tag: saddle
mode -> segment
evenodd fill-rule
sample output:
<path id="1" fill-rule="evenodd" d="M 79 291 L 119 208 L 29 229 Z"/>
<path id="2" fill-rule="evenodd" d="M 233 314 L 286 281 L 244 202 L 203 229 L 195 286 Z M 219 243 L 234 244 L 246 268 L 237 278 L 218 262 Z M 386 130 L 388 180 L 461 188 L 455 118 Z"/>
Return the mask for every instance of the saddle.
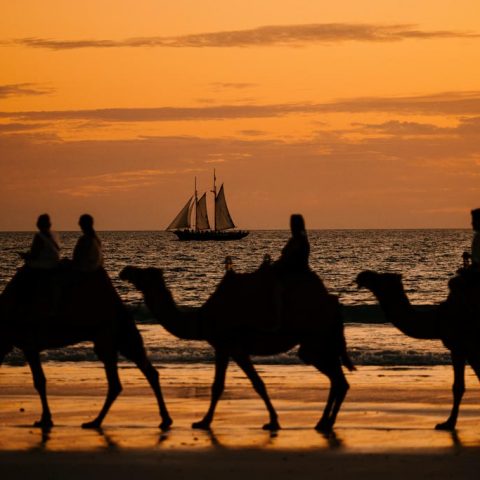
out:
<path id="1" fill-rule="evenodd" d="M 26 266 L 21 267 L 11 279 L 1 296 L 1 304 L 2 316 L 14 320 L 17 325 L 21 324 L 26 326 L 40 323 L 54 323 L 67 320 L 71 323 L 80 323 L 88 326 L 90 319 L 89 313 L 97 298 L 111 298 L 112 304 L 118 300 L 119 306 L 121 302 L 104 268 L 94 272 L 85 273 L 76 271 L 72 268 L 71 262 L 65 262 L 54 269 L 36 269 Z"/>
<path id="2" fill-rule="evenodd" d="M 329 294 L 320 277 L 314 271 L 296 272 L 289 273 L 269 265 L 263 265 L 252 273 L 236 273 L 231 270 L 227 272 L 215 291 L 202 308 L 202 314 L 212 322 L 211 328 L 221 331 L 228 330 L 253 330 L 259 332 L 296 331 L 311 332 L 328 329 L 336 314 L 340 315 L 340 308 L 337 296 Z M 228 316 L 218 314 L 219 312 L 229 312 Z"/>

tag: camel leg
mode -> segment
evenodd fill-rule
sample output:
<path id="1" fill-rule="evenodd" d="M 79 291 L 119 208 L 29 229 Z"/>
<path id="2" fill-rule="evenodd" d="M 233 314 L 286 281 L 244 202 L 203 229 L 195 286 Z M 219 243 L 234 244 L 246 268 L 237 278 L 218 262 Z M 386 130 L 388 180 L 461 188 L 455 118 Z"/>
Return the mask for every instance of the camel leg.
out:
<path id="1" fill-rule="evenodd" d="M 226 372 L 228 367 L 229 360 L 229 356 L 226 352 L 215 350 L 215 375 L 211 390 L 211 399 L 209 409 L 202 420 L 192 424 L 192 428 L 199 429 L 209 430 L 214 416 L 216 406 L 222 394 L 224 389 Z"/>
<path id="2" fill-rule="evenodd" d="M 440 430 L 454 430 L 456 425 L 460 405 L 465 389 L 464 373 L 465 371 L 465 355 L 452 351 L 451 356 L 454 372 L 454 381 L 452 389 L 453 393 L 453 406 L 449 418 L 444 422 L 436 425 L 435 429 Z"/>
<path id="3" fill-rule="evenodd" d="M 122 307 L 120 310 L 119 323 L 120 329 L 118 333 L 119 348 L 119 352 L 128 359 L 134 362 L 146 378 L 155 394 L 157 401 L 162 422 L 159 427 L 163 430 L 168 430 L 173 422 L 168 412 L 161 390 L 158 371 L 153 366 L 147 356 L 144 346 L 142 338 L 139 331 L 136 326 L 134 321 Z"/>
<path id="4" fill-rule="evenodd" d="M 158 371 L 155 369 L 149 360 L 146 355 L 140 360 L 135 362 L 138 367 L 142 372 L 148 381 L 156 396 L 160 414 L 162 421 L 159 427 L 164 431 L 169 429 L 173 422 L 168 412 L 161 390 Z"/>
<path id="5" fill-rule="evenodd" d="M 121 383 L 118 374 L 117 360 L 115 356 L 107 360 L 103 360 L 108 383 L 108 389 L 106 398 L 103 406 L 97 417 L 93 421 L 87 422 L 82 424 L 82 428 L 88 429 L 90 428 L 97 429 L 101 427 L 102 422 L 109 410 L 111 406 L 120 393 L 122 389 Z"/>
<path id="6" fill-rule="evenodd" d="M 319 362 L 311 362 L 317 369 L 328 377 L 331 385 L 326 405 L 321 418 L 314 429 L 323 432 L 330 432 L 335 424 L 336 418 L 349 388 L 349 385 L 344 375 L 340 362 L 333 365 L 326 366 Z"/>
<path id="7" fill-rule="evenodd" d="M 261 398 L 262 398 L 269 413 L 270 419 L 267 424 L 263 425 L 263 429 L 271 431 L 279 430 L 281 428 L 278 420 L 278 416 L 269 398 L 266 387 L 263 381 L 256 370 L 249 356 L 241 354 L 243 355 L 235 355 L 232 357 L 250 380 L 255 390 Z"/>
<path id="8" fill-rule="evenodd" d="M 46 388 L 46 378 L 41 364 L 39 352 L 34 351 L 25 351 L 24 354 L 32 373 L 34 386 L 40 396 L 42 407 L 42 414 L 40 419 L 34 423 L 34 427 L 39 427 L 43 429 L 50 429 L 53 425 L 52 418 L 47 399 Z"/>

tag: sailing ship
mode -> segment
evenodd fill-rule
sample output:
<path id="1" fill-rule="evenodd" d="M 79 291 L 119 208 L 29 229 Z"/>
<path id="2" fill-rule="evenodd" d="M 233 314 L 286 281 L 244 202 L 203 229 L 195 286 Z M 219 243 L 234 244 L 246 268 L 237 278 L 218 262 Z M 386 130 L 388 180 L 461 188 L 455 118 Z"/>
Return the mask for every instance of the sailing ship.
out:
<path id="1" fill-rule="evenodd" d="M 179 240 L 198 240 L 202 241 L 209 240 L 219 241 L 236 240 L 243 238 L 250 233 L 246 230 L 233 230 L 235 226 L 228 209 L 225 196 L 223 183 L 217 194 L 216 183 L 216 176 L 214 169 L 213 188 L 212 192 L 214 197 L 214 225 L 213 230 L 210 226 L 207 210 L 207 204 L 206 191 L 199 199 L 197 194 L 196 177 L 195 181 L 194 195 L 189 200 L 170 224 L 166 230 L 171 231 L 177 236 Z M 194 218 L 194 225 L 191 224 Z"/>

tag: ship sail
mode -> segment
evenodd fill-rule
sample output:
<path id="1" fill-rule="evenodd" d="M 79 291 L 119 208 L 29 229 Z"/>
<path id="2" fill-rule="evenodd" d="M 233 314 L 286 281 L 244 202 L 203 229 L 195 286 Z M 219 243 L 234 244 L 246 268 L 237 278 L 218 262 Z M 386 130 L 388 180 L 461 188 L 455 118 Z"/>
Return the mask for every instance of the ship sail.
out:
<path id="1" fill-rule="evenodd" d="M 215 224 L 216 230 L 226 230 L 232 228 L 236 228 L 231 217 L 227 206 L 225 197 L 223 183 L 215 199 Z"/>
<path id="2" fill-rule="evenodd" d="M 210 226 L 207 211 L 206 193 L 204 193 L 201 198 L 197 201 L 196 210 L 196 230 L 209 230 Z"/>
<path id="3" fill-rule="evenodd" d="M 192 200 L 193 197 L 191 197 L 186 204 L 175 218 L 167 228 L 166 230 L 170 230 L 190 228 L 190 218 L 191 210 L 193 205 Z"/>

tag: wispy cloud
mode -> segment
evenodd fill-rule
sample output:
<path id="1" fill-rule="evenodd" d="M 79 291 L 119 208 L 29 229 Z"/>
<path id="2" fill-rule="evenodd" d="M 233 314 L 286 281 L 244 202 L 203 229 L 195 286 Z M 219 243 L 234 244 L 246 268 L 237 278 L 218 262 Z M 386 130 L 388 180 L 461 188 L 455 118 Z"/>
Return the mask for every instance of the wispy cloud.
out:
<path id="1" fill-rule="evenodd" d="M 48 88 L 40 87 L 35 84 L 29 83 L 22 83 L 20 84 L 12 84 L 0 85 L 0 99 L 5 98 L 17 96 L 36 95 L 40 95 L 49 94 L 53 92 L 53 90 Z"/>
<path id="2" fill-rule="evenodd" d="M 230 89 L 244 89 L 251 88 L 256 86 L 258 85 L 254 83 L 238 82 L 214 82 L 210 84 L 215 90 Z"/>
<path id="3" fill-rule="evenodd" d="M 254 137 L 266 135 L 267 133 L 266 131 L 253 129 L 247 129 L 237 132 L 242 135 Z"/>
<path id="4" fill-rule="evenodd" d="M 44 123 L 38 123 L 34 124 L 30 123 L 6 123 L 4 124 L 0 124 L 0 134 L 9 134 L 15 132 L 22 132 L 41 129 L 45 128 L 48 125 Z"/>
<path id="5" fill-rule="evenodd" d="M 395 42 L 413 39 L 420 40 L 454 38 L 478 38 L 479 34 L 475 32 L 465 32 L 449 30 L 422 30 L 417 25 L 409 24 L 393 24 L 389 25 L 371 24 L 329 23 L 321 24 L 279 25 L 262 26 L 250 29 L 212 32 L 168 37 L 155 36 L 151 37 L 140 37 L 117 40 L 105 39 L 76 39 L 62 40 L 34 37 L 24 38 L 2 42 L 36 48 L 41 48 L 55 50 L 66 50 L 86 48 L 153 47 L 188 48 L 228 47 L 300 46 L 311 44 L 329 44 L 349 41 L 368 42 Z"/>
<path id="6" fill-rule="evenodd" d="M 453 135 L 476 135 L 480 134 L 480 117 L 473 117 L 471 118 L 461 118 L 458 125 L 454 127 L 442 127 L 434 124 L 395 120 L 376 124 L 353 123 L 352 125 L 358 127 L 360 131 L 367 133 L 371 132 L 389 135 L 420 136 L 429 136 L 434 135 L 438 136 Z"/>
<path id="7" fill-rule="evenodd" d="M 143 169 L 88 176 L 79 179 L 81 184 L 73 187 L 58 190 L 58 193 L 64 194 L 75 197 L 86 197 L 108 195 L 142 189 L 156 184 L 159 177 L 171 176 L 180 174 L 195 173 L 200 169 L 188 168 L 185 169 Z"/>
<path id="8" fill-rule="evenodd" d="M 94 121 L 117 122 L 181 121 L 279 117 L 294 114 L 346 113 L 383 112 L 401 114 L 442 115 L 480 115 L 480 91 L 470 91 L 466 92 L 448 92 L 426 95 L 395 97 L 370 97 L 354 98 L 334 101 L 327 103 L 301 103 L 260 105 L 256 104 L 225 105 L 190 107 L 123 108 L 76 110 L 36 111 L 0 112 L 0 118 L 4 118 L 39 121 L 87 120 Z"/>

